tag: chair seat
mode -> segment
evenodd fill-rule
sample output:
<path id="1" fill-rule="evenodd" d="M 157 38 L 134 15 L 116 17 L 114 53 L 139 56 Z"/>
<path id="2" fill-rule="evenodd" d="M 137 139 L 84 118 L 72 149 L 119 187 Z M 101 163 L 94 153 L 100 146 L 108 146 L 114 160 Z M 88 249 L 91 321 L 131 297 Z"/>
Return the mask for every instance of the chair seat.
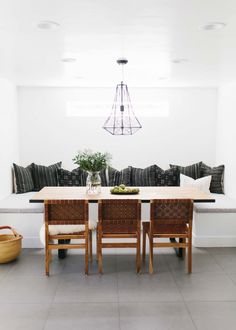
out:
<path id="1" fill-rule="evenodd" d="M 71 234 L 80 233 L 85 231 L 85 226 L 83 225 L 49 225 L 49 233 L 50 235 L 67 234 Z M 90 231 L 91 230 L 93 230 L 97 227 L 95 226 L 89 226 Z"/>
<path id="2" fill-rule="evenodd" d="M 168 224 L 162 225 L 164 224 L 160 224 L 158 225 L 154 225 L 153 232 L 154 235 L 165 235 L 172 234 L 170 235 L 176 234 L 177 237 L 179 233 L 180 234 L 182 235 L 184 234 L 188 235 L 188 228 L 185 224 L 181 225 L 181 224 L 176 225 Z M 151 222 L 143 222 L 143 227 L 146 232 L 148 232 L 149 231 L 150 223 Z"/>
<path id="3" fill-rule="evenodd" d="M 85 226 L 83 225 L 49 225 L 49 235 L 54 235 L 73 234 L 81 234 L 84 232 L 85 228 Z M 41 243 L 45 246 L 45 225 L 43 224 L 40 230 L 40 232 L 39 234 Z M 91 223 L 89 221 L 89 229 L 91 230 L 95 230 L 96 228 L 96 224 L 95 222 Z"/>

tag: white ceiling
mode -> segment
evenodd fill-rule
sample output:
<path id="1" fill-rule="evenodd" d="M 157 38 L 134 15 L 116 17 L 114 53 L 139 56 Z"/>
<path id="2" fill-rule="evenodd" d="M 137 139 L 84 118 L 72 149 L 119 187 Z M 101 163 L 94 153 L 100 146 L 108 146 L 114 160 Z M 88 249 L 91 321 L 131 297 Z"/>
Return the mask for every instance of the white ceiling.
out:
<path id="1" fill-rule="evenodd" d="M 19 85 L 72 86 L 112 86 L 120 80 L 120 69 L 116 63 L 116 59 L 121 56 L 127 57 L 129 62 L 125 69 L 125 76 L 129 85 L 144 86 L 164 86 L 168 85 L 179 86 L 216 86 L 221 83 L 235 80 L 236 73 L 236 0 L 55 0 L 0 0 L 0 75 L 15 81 Z M 47 31 L 37 29 L 36 24 L 43 20 L 55 21 L 60 24 L 60 29 Z M 223 30 L 207 31 L 202 30 L 200 26 L 211 21 L 225 22 L 227 26 Z M 77 57 L 76 63 L 61 63 L 61 57 Z M 186 62 L 175 64 L 171 61 L 177 58 L 188 58 Z"/>

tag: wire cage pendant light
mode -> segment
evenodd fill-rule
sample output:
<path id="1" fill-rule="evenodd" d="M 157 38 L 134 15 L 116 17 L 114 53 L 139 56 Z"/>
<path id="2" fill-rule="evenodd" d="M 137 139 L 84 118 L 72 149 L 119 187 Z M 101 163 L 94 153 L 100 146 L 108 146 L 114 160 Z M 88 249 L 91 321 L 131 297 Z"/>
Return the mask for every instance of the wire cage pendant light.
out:
<path id="1" fill-rule="evenodd" d="M 138 131 L 142 127 L 140 123 L 133 110 L 127 85 L 122 81 L 116 87 L 116 91 L 114 101 L 111 112 L 109 116 L 105 122 L 103 126 L 104 129 L 113 135 L 132 135 Z M 117 64 L 122 65 L 122 74 L 123 72 L 123 66 L 128 63 L 128 59 L 122 58 L 117 60 Z"/>

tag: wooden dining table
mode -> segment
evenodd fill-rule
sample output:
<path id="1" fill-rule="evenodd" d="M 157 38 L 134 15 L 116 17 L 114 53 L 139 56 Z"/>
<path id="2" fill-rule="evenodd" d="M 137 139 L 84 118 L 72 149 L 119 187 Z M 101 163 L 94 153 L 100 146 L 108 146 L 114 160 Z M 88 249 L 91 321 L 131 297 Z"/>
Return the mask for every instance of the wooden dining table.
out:
<path id="1" fill-rule="evenodd" d="M 112 194 L 110 190 L 112 187 L 101 187 L 101 192 L 96 195 L 90 195 L 86 194 L 86 187 L 82 187 L 45 187 L 38 192 L 30 199 L 30 203 L 44 203 L 45 200 L 88 200 L 89 203 L 98 203 L 99 200 L 118 199 L 118 200 L 127 199 L 139 199 L 143 203 L 150 203 L 151 200 L 156 199 L 192 199 L 196 203 L 214 203 L 215 199 L 210 194 L 200 191 L 199 189 L 187 187 L 139 187 L 139 194 Z M 175 249 L 176 253 L 178 257 L 182 257 L 182 249 Z M 58 252 L 64 258 L 65 249 Z M 171 241 L 175 241 L 175 239 L 171 239 Z"/>
<path id="2" fill-rule="evenodd" d="M 198 189 L 194 188 L 184 187 L 139 187 L 139 194 L 112 194 L 110 191 L 111 187 L 101 187 L 101 193 L 94 195 L 90 195 L 86 194 L 86 187 L 45 187 L 38 192 L 37 191 L 30 200 L 31 203 L 44 203 L 45 200 L 88 200 L 89 203 L 96 203 L 100 200 L 105 199 L 105 200 L 112 199 L 139 199 L 143 203 L 150 203 L 151 200 L 156 199 L 192 199 L 196 203 L 209 203 L 215 202 L 215 199 L 209 194 L 203 192 Z"/>

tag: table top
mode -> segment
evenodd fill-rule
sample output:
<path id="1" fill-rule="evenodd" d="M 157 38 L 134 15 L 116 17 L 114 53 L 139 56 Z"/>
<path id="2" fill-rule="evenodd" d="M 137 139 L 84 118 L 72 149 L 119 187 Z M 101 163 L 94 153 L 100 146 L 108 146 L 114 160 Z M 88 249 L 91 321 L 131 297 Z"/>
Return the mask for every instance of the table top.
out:
<path id="1" fill-rule="evenodd" d="M 119 195 L 111 194 L 110 191 L 111 187 L 101 187 L 101 193 L 96 195 L 90 195 L 86 194 L 86 187 L 44 187 L 43 189 L 36 193 L 30 200 L 31 203 L 42 203 L 46 200 L 69 200 L 73 199 L 77 200 L 87 200 L 91 203 L 96 203 L 102 199 L 138 199 L 145 203 L 149 203 L 153 199 L 191 199 L 195 202 L 201 203 L 211 202 L 215 202 L 215 199 L 209 194 L 207 194 L 195 188 L 183 187 L 138 187 L 140 191 L 138 194 L 134 195 Z"/>

